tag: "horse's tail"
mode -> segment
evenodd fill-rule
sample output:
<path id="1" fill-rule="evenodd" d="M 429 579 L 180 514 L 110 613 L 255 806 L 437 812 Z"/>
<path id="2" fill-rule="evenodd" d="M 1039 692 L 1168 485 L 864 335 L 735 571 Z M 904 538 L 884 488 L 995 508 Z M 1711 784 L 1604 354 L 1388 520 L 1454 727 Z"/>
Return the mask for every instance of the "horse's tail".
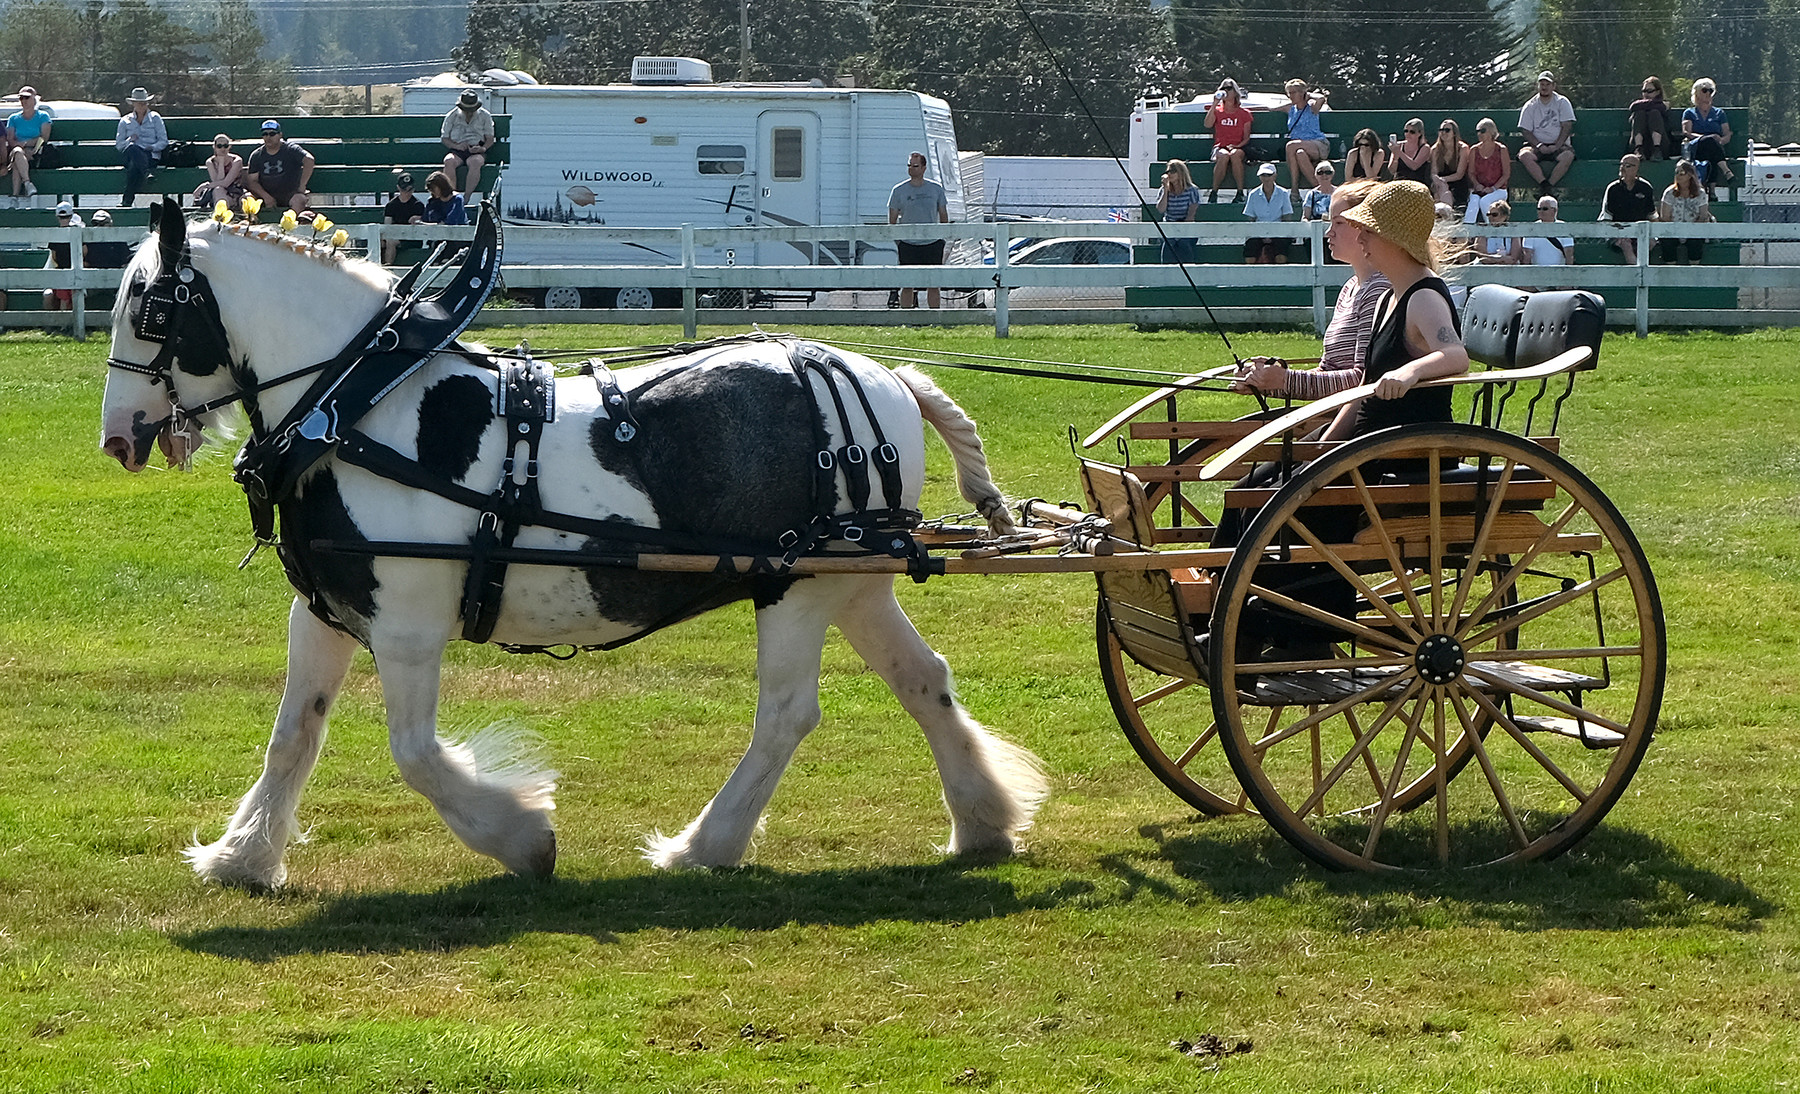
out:
<path id="1" fill-rule="evenodd" d="M 932 425 L 943 439 L 954 457 L 960 494 L 987 520 L 990 531 L 997 535 L 1010 535 L 1017 530 L 1005 498 L 992 480 L 982 443 L 974 423 L 962 409 L 924 374 L 911 366 L 900 366 L 891 371 L 912 392 L 924 420 Z"/>

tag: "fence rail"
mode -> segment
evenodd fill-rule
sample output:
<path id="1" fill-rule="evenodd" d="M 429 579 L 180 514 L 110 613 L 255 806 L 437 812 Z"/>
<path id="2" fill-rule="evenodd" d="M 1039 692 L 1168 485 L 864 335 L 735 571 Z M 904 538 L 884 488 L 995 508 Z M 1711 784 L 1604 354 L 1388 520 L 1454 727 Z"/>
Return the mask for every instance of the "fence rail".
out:
<path id="1" fill-rule="evenodd" d="M 615 243 L 679 256 L 681 261 L 657 265 L 512 264 L 502 268 L 507 289 L 642 287 L 681 291 L 681 307 L 657 309 L 489 308 L 483 323 L 680 323 L 691 337 L 702 324 L 740 324 L 769 318 L 769 309 L 704 307 L 723 290 L 836 294 L 934 287 L 957 293 L 984 293 L 983 307 L 901 312 L 829 299 L 804 311 L 805 322 L 822 324 L 887 325 L 902 321 L 991 326 L 1003 338 L 1014 324 L 1110 323 L 1177 324 L 1204 321 L 1202 307 L 1030 306 L 1012 302 L 1018 290 L 1103 290 L 1198 287 L 1199 293 L 1242 288 L 1309 289 L 1312 306 L 1215 307 L 1212 312 L 1224 323 L 1311 323 L 1322 329 L 1349 268 L 1324 262 L 1323 222 L 1253 224 L 1183 223 L 1163 226 L 1170 236 L 1225 244 L 1272 235 L 1310 243 L 1311 261 L 1278 265 L 1023 265 L 1008 262 L 1008 246 L 1024 231 L 1032 238 L 1116 238 L 1145 244 L 1160 239 L 1156 225 L 1139 223 L 939 224 L 932 233 L 992 246 L 992 263 L 938 266 L 762 266 L 700 261 L 701 251 L 742 250 L 760 242 L 835 243 L 883 243 L 918 233 L 917 226 L 868 225 L 747 228 L 506 227 L 512 245 L 543 243 L 594 247 Z M 1570 223 L 1555 224 L 1557 237 L 1636 240 L 1637 264 L 1560 266 L 1468 265 L 1454 267 L 1453 280 L 1468 285 L 1491 282 L 1525 286 L 1635 290 L 1635 308 L 1611 308 L 1609 322 L 1645 334 L 1651 326 L 1800 326 L 1800 306 L 1780 306 L 1800 285 L 1800 224 Z M 118 289 L 120 272 L 83 266 L 82 243 L 142 240 L 138 227 L 0 228 L 0 250 L 30 250 L 67 242 L 73 269 L 0 269 L 0 291 L 73 289 L 71 312 L 23 310 L 0 313 L 4 326 L 69 327 L 78 336 L 111 322 L 108 312 L 90 306 L 89 293 Z M 1651 265 L 1649 258 L 1662 238 L 1736 241 L 1743 265 Z M 381 240 L 437 242 L 467 239 L 471 229 L 426 225 L 347 225 L 356 249 L 378 254 Z M 1650 290 L 1687 288 L 1769 290 L 1735 308 L 1650 308 Z M 1470 236 L 1543 236 L 1535 221 L 1498 228 L 1468 227 Z"/>

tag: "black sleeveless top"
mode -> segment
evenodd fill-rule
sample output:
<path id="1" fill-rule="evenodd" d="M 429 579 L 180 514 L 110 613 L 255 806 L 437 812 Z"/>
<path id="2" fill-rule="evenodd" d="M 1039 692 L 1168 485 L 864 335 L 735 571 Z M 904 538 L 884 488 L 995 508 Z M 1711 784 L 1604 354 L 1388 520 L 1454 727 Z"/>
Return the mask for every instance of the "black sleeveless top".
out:
<path id="1" fill-rule="evenodd" d="M 1364 383 L 1372 383 L 1420 356 L 1406 346 L 1406 314 L 1412 295 L 1422 290 L 1435 291 L 1445 300 L 1456 332 L 1460 335 L 1460 318 L 1447 286 L 1441 278 L 1428 274 L 1406 290 L 1399 300 L 1376 325 L 1366 351 Z M 1448 387 L 1413 389 L 1400 399 L 1386 400 L 1370 396 L 1362 399 L 1354 431 L 1358 436 L 1391 426 L 1420 422 L 1448 422 L 1452 420 L 1452 389 Z M 1382 306 L 1392 299 L 1391 290 L 1382 301 Z"/>

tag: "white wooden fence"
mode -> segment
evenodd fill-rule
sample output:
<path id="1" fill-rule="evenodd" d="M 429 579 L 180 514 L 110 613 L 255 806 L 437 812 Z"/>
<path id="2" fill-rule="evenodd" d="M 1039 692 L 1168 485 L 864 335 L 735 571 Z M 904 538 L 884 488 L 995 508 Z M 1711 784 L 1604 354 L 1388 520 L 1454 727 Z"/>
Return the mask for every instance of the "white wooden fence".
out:
<path id="1" fill-rule="evenodd" d="M 696 256 L 718 246 L 746 252 L 754 242 L 850 242 L 885 242 L 918 233 L 917 226 L 870 225 L 763 228 L 506 227 L 508 244 L 539 240 L 560 243 L 626 243 L 682 256 L 679 265 L 505 265 L 503 285 L 531 296 L 549 286 L 679 289 L 679 309 L 555 309 L 490 306 L 480 321 L 490 324 L 562 322 L 627 324 L 680 323 L 691 338 L 701 325 L 740 325 L 771 320 L 769 309 L 703 307 L 723 290 L 829 294 L 803 311 L 778 311 L 783 321 L 851 325 L 987 325 L 1003 338 L 1014 324 L 1124 323 L 1189 324 L 1206 321 L 1201 307 L 1032 307 L 1012 301 L 1016 290 L 1085 290 L 1197 286 L 1202 296 L 1218 288 L 1301 287 L 1311 290 L 1312 307 L 1215 307 L 1219 321 L 1240 324 L 1312 324 L 1322 329 L 1349 268 L 1324 262 L 1323 223 L 1243 224 L 1200 223 L 1165 225 L 1171 235 L 1235 244 L 1251 236 L 1285 235 L 1311 244 L 1311 262 L 1276 265 L 1024 265 L 1008 263 L 1008 246 L 1017 235 L 1157 240 L 1156 225 L 1138 223 L 945 224 L 932 229 L 949 238 L 991 243 L 994 263 L 935 267 L 855 266 L 761 266 L 703 263 Z M 1494 282 L 1530 287 L 1631 288 L 1637 307 L 1609 311 L 1609 322 L 1645 333 L 1652 326 L 1800 326 L 1800 230 L 1800 224 L 1667 224 L 1644 222 L 1620 227 L 1605 223 L 1557 223 L 1556 236 L 1637 240 L 1637 264 L 1555 266 L 1455 266 L 1452 279 L 1467 285 Z M 67 327 L 78 337 L 112 320 L 86 304 L 88 291 L 118 288 L 119 271 L 81 267 L 82 242 L 142 240 L 142 228 L 0 228 L 0 249 L 42 248 L 53 242 L 69 242 L 74 269 L 0 269 L 0 290 L 74 289 L 73 312 L 8 311 L 0 315 L 4 326 Z M 1656 242 L 1665 237 L 1737 241 L 1748 264 L 1729 266 L 1652 265 Z M 937 287 L 959 300 L 978 290 L 986 307 L 911 311 L 864 306 L 855 297 L 904 287 Z M 381 239 L 436 241 L 467 238 L 471 229 L 428 226 L 349 226 L 353 248 L 377 253 Z M 1649 307 L 1650 289 L 1706 288 L 1741 289 L 1738 309 Z M 1545 234 L 1535 221 L 1498 228 L 1468 229 L 1472 235 L 1537 236 Z"/>

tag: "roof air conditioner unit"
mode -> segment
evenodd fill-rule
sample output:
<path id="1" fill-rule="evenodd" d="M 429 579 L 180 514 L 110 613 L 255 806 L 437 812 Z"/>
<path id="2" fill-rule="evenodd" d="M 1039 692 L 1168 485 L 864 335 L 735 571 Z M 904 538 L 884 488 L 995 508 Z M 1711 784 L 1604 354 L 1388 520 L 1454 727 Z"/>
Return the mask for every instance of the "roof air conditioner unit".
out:
<path id="1" fill-rule="evenodd" d="M 635 57 L 632 64 L 631 79 L 632 84 L 701 84 L 713 82 L 711 68 L 707 62 L 695 58 L 677 57 Z"/>

